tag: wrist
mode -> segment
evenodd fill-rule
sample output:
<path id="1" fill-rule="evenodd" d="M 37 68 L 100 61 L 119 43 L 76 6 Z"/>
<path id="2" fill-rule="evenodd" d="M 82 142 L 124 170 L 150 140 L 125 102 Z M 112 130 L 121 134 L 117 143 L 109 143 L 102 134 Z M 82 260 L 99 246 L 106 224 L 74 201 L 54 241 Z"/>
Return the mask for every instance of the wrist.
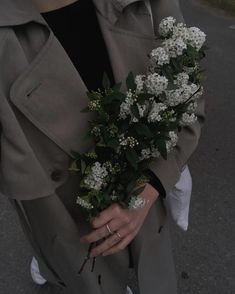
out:
<path id="1" fill-rule="evenodd" d="M 145 186 L 144 190 L 141 193 L 141 197 L 143 197 L 146 201 L 146 206 L 150 208 L 157 199 L 158 198 L 160 194 L 151 184 L 147 183 Z"/>

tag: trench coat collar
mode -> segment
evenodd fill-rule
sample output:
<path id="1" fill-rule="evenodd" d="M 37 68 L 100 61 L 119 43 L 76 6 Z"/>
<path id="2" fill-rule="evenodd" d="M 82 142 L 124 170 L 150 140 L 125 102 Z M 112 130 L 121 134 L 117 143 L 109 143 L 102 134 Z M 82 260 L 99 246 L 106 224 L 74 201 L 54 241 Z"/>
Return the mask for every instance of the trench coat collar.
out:
<path id="1" fill-rule="evenodd" d="M 0 3 L 0 26 L 11 26 L 23 24 L 32 21 L 40 22 L 45 24 L 45 22 L 36 8 L 30 0 L 1 0 Z"/>
<path id="2" fill-rule="evenodd" d="M 31 21 L 35 21 L 43 24 L 47 24 L 46 23 L 43 18 L 38 11 L 33 3 L 29 0 L 0 0 L 0 26 L 12 26 L 27 23 Z M 98 11 L 113 24 L 117 21 L 123 11 L 124 8 L 134 2 L 140 1 L 142 0 L 93 0 L 94 3 Z"/>

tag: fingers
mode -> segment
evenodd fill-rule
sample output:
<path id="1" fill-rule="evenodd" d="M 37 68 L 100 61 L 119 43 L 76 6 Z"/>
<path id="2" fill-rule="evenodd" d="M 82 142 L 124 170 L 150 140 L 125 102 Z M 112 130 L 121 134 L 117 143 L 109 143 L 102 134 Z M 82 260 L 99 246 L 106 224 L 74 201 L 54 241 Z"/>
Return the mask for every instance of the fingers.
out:
<path id="1" fill-rule="evenodd" d="M 133 233 L 129 235 L 125 238 L 124 238 L 119 242 L 115 245 L 102 253 L 102 256 L 105 256 L 113 254 L 125 249 L 127 246 L 134 238 L 137 233 L 136 231 L 135 233 Z"/>
<path id="2" fill-rule="evenodd" d="M 120 238 L 117 234 L 114 234 L 108 238 L 99 245 L 93 248 L 91 252 L 90 257 L 94 257 L 100 255 L 107 250 L 119 242 L 120 242 L 121 239 Z"/>
<path id="3" fill-rule="evenodd" d="M 95 229 L 99 228 L 106 224 L 107 223 L 111 220 L 123 214 L 123 209 L 118 204 L 114 204 L 112 205 L 100 213 L 100 215 L 93 220 L 92 224 Z"/>
<path id="4" fill-rule="evenodd" d="M 81 243 L 90 243 L 95 242 L 106 237 L 110 235 L 105 223 L 103 226 L 80 238 Z M 121 219 L 112 219 L 108 224 L 110 229 L 114 232 L 121 228 L 124 224 L 124 221 Z"/>
<path id="5" fill-rule="evenodd" d="M 115 245 L 118 244 L 117 247 L 114 249 L 115 251 L 116 252 L 125 248 L 126 247 L 121 247 L 127 243 L 122 241 L 127 238 L 129 240 L 131 240 L 129 242 L 133 239 L 138 230 L 133 230 L 128 226 L 123 226 L 122 228 L 118 230 L 118 234 L 115 233 L 108 238 L 99 245 L 93 248 L 90 256 L 92 257 L 100 255 L 109 250 Z M 120 242 L 121 244 L 120 246 L 119 244 Z"/>

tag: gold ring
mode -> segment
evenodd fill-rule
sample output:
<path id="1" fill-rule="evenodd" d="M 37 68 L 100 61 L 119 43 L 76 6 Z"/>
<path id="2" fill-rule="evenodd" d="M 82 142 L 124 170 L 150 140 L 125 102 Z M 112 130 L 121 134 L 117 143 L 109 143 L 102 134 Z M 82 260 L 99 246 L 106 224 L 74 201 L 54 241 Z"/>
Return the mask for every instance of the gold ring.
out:
<path id="1" fill-rule="evenodd" d="M 115 234 L 120 238 L 118 239 L 122 239 L 122 237 L 120 233 L 116 231 Z"/>
<path id="2" fill-rule="evenodd" d="M 110 235 L 113 235 L 114 233 L 110 228 L 108 224 L 107 222 L 106 227 Z"/>

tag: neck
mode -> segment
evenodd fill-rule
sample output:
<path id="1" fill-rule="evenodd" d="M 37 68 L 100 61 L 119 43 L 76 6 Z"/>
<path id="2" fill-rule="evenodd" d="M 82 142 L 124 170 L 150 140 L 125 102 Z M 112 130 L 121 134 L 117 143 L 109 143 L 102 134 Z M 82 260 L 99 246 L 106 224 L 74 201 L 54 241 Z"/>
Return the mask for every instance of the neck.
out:
<path id="1" fill-rule="evenodd" d="M 63 7 L 73 3 L 79 0 L 32 0 L 32 1 L 39 10 L 41 12 L 46 12 L 55 10 Z"/>

